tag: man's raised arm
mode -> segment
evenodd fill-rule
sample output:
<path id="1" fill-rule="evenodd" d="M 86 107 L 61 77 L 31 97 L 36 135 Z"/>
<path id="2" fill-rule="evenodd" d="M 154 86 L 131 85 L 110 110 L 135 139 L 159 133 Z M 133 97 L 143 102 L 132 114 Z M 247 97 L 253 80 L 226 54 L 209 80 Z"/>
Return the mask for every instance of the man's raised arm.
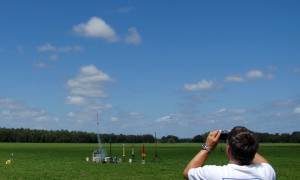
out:
<path id="1" fill-rule="evenodd" d="M 254 158 L 252 162 L 254 164 L 264 163 L 268 163 L 268 162 L 264 157 L 257 153 L 256 153 Z"/>
<path id="2" fill-rule="evenodd" d="M 221 134 L 221 131 L 219 130 L 214 131 L 210 132 L 208 136 L 205 144 L 201 151 L 197 153 L 197 155 L 190 161 L 186 167 L 183 172 L 183 176 L 187 179 L 188 177 L 188 173 L 190 169 L 199 167 L 203 166 L 208 157 L 209 152 L 215 148 L 218 143 L 219 138 Z"/>

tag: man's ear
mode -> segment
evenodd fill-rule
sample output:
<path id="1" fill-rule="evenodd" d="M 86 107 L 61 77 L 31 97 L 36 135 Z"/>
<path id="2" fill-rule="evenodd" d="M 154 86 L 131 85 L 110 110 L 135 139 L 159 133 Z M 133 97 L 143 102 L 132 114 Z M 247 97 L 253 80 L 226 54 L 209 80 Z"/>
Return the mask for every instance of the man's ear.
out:
<path id="1" fill-rule="evenodd" d="M 226 154 L 229 161 L 231 158 L 231 148 L 227 143 L 226 148 Z"/>

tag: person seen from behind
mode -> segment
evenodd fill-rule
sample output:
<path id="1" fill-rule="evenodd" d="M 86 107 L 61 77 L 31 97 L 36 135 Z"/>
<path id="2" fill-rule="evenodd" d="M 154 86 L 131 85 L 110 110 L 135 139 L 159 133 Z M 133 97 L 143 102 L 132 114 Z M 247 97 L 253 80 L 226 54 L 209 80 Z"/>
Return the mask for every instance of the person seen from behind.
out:
<path id="1" fill-rule="evenodd" d="M 235 127 L 228 133 L 226 149 L 226 154 L 229 161 L 227 165 L 220 166 L 214 165 L 204 165 L 210 153 L 217 146 L 221 134 L 220 130 L 210 132 L 205 143 L 200 151 L 188 164 L 184 170 L 183 174 L 185 179 L 192 180 L 276 180 L 276 175 L 274 170 L 272 167 L 264 157 L 257 153 L 259 146 L 258 142 L 253 132 L 244 127 L 238 126 Z"/>

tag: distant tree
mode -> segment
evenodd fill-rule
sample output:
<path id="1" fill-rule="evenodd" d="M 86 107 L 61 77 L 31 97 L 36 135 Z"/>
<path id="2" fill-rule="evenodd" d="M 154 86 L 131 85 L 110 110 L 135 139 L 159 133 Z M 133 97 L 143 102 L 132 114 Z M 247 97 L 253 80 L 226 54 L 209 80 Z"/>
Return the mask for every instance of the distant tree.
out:
<path id="1" fill-rule="evenodd" d="M 192 138 L 179 138 L 179 143 L 192 143 Z"/>
<path id="2" fill-rule="evenodd" d="M 52 142 L 61 143 L 97 143 L 97 137 L 96 133 L 90 132 L 75 131 L 61 130 L 43 130 L 20 128 L 0 128 L 0 142 L 23 142 L 46 143 L 54 143 Z M 136 135 L 130 135 L 118 134 L 120 135 L 112 134 L 100 134 L 101 142 L 106 143 L 112 142 L 113 143 L 154 143 L 155 139 L 152 134 Z M 287 142 L 300 143 L 300 131 L 290 134 L 286 133 L 280 134 L 259 133 L 255 133 L 260 143 L 261 142 L 270 142 L 274 143 L 281 142 Z M 203 134 L 194 136 L 193 138 L 179 138 L 173 135 L 164 136 L 158 141 L 164 143 L 175 143 L 182 142 L 180 143 L 191 142 L 196 142 L 194 143 L 204 142 L 208 134 L 207 132 Z"/>
<path id="3" fill-rule="evenodd" d="M 290 141 L 294 143 L 300 143 L 300 132 L 298 131 L 299 132 L 294 132 L 291 134 Z"/>
<path id="4" fill-rule="evenodd" d="M 192 142 L 197 143 L 204 142 L 204 137 L 203 139 L 202 135 L 197 135 L 193 137 Z"/>
<path id="5" fill-rule="evenodd" d="M 172 135 L 169 135 L 165 137 L 164 135 L 161 139 L 161 142 L 166 143 L 174 143 L 179 142 L 179 138 L 176 136 Z"/>

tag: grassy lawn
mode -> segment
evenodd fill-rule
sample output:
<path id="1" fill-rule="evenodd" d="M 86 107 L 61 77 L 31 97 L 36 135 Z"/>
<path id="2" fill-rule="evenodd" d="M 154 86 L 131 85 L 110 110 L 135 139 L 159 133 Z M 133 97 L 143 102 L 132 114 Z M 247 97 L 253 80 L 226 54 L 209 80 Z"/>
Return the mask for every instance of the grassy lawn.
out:
<path id="1" fill-rule="evenodd" d="M 154 144 L 146 144 L 146 164 L 142 165 L 140 159 L 140 150 L 141 144 L 135 144 L 136 159 L 134 163 L 130 164 L 128 162 L 119 164 L 97 164 L 89 162 L 85 162 L 85 157 L 91 156 L 92 151 L 98 146 L 95 144 L 53 144 L 9 143 L 0 143 L 0 179 L 107 179 L 111 180 L 122 179 L 147 179 L 156 180 L 160 179 L 164 180 L 169 179 L 182 179 L 182 173 L 183 169 L 188 162 L 199 149 L 201 144 L 159 144 L 158 149 L 159 161 L 153 161 L 154 148 Z M 300 144 L 262 144 L 260 148 L 260 153 L 266 157 L 272 164 L 277 174 L 277 179 L 300 179 L 300 159 L 298 154 L 300 151 Z M 221 144 L 209 157 L 207 164 L 225 164 L 227 162 L 224 151 L 225 147 Z M 112 149 L 112 153 L 121 157 L 122 151 L 122 144 L 113 144 Z M 10 166 L 6 166 L 5 162 L 9 157 L 10 153 L 14 153 L 14 161 Z M 129 156 L 131 144 L 126 144 L 126 152 Z M 108 144 L 105 149 L 108 151 Z"/>

